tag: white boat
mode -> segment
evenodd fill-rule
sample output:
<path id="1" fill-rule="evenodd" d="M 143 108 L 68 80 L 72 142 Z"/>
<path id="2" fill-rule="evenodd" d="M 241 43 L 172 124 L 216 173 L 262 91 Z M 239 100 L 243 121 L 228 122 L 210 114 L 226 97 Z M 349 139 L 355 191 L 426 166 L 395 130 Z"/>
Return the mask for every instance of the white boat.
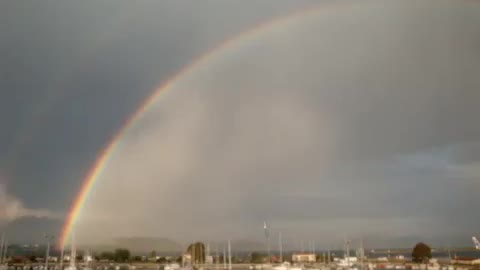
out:
<path id="1" fill-rule="evenodd" d="M 181 268 L 179 264 L 175 263 L 171 263 L 173 264 L 169 264 L 165 265 L 164 270 L 176 270 Z"/>

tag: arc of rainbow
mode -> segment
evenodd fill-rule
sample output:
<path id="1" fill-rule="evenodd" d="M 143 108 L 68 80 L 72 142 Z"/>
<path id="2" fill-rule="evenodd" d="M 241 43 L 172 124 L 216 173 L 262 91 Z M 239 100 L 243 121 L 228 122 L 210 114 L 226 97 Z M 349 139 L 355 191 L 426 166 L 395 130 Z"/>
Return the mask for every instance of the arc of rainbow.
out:
<path id="1" fill-rule="evenodd" d="M 315 14 L 321 11 L 329 10 L 335 7 L 345 6 L 345 2 L 327 5 L 311 7 L 303 9 L 288 15 L 265 22 L 222 42 L 217 46 L 200 56 L 155 90 L 152 95 L 145 100 L 145 101 L 133 115 L 126 120 L 124 124 L 107 145 L 101 152 L 93 166 L 88 172 L 79 193 L 76 197 L 68 214 L 58 243 L 60 247 L 64 246 L 70 235 L 81 212 L 83 206 L 89 194 L 107 162 L 118 144 L 123 135 L 155 102 L 160 96 L 164 92 L 171 88 L 180 78 L 196 69 L 218 54 L 220 54 L 228 49 L 233 49 L 235 45 L 239 46 L 248 41 L 267 33 L 277 27 L 282 26 L 298 18 L 308 15 Z M 347 3 L 351 5 L 352 1 Z"/>

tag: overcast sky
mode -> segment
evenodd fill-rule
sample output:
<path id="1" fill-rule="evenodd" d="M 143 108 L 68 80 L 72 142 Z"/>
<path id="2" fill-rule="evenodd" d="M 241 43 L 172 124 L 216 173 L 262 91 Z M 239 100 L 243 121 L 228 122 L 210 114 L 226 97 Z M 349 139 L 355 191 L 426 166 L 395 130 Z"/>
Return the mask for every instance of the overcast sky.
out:
<path id="1" fill-rule="evenodd" d="M 218 52 L 179 79 L 125 135 L 103 172 L 83 211 L 77 228 L 80 242 L 102 242 L 121 236 L 161 236 L 183 241 L 195 239 L 261 239 L 263 221 L 267 219 L 273 232 L 281 231 L 292 244 L 299 240 L 316 239 L 323 247 L 339 244 L 345 235 L 357 239 L 361 237 L 373 246 L 409 246 L 422 239 L 437 245 L 469 244 L 469 236 L 478 232 L 480 215 L 476 211 L 480 173 L 480 76 L 480 6 L 472 1 L 397 1 L 339 5 L 332 1 L 192 1 L 163 1 L 67 2 L 61 1 L 1 2 L 0 7 L 0 90 L 0 178 L 0 222 L 13 240 L 28 242 L 40 239 L 44 231 L 58 234 L 64 218 L 87 172 L 100 152 L 125 121 L 158 86 L 198 57 L 223 41 L 259 24 L 316 5 L 319 10 L 264 29 L 248 40 Z"/>

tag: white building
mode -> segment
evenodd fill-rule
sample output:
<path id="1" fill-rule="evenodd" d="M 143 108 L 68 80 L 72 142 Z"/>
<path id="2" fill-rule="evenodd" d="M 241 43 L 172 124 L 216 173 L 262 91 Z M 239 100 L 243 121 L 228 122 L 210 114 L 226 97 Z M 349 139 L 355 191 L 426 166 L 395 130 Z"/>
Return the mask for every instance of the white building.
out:
<path id="1" fill-rule="evenodd" d="M 303 263 L 312 262 L 316 262 L 316 254 L 310 253 L 301 253 L 299 254 L 292 254 L 292 261 L 295 263 Z"/>
<path id="2" fill-rule="evenodd" d="M 214 256 L 206 256 L 205 259 L 205 263 L 208 264 L 213 264 L 213 260 L 214 262 L 213 257 Z"/>
<path id="3" fill-rule="evenodd" d="M 192 263 L 192 258 L 191 254 L 187 253 L 182 255 L 182 259 L 183 265 L 187 265 Z"/>

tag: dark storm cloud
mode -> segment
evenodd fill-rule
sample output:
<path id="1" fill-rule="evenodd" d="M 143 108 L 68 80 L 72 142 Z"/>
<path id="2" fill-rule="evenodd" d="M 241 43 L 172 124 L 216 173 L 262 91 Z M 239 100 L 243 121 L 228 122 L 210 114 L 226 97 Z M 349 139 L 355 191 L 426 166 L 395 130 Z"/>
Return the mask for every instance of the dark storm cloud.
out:
<path id="1" fill-rule="evenodd" d="M 172 1 L 148 2 L 113 1 L 100 3 L 93 1 L 78 2 L 50 1 L 28 1 L 23 3 L 15 2 L 1 2 L 0 7 L 0 25 L 1 45 L 0 88 L 2 92 L 0 102 L 2 130 L 0 134 L 0 168 L 9 193 L 13 194 L 29 207 L 51 209 L 57 212 L 64 212 L 69 208 L 85 174 L 102 148 L 128 117 L 158 84 L 170 77 L 193 59 L 226 38 L 277 15 L 285 14 L 309 4 L 309 1 L 291 3 L 284 1 L 257 3 L 248 6 L 236 0 L 228 4 L 221 1 L 204 2 L 192 1 L 181 4 Z"/>
<path id="2" fill-rule="evenodd" d="M 398 1 L 383 5 L 356 5 L 341 11 L 333 10 L 302 19 L 260 36 L 243 47 L 225 51 L 176 83 L 124 138 L 104 171 L 80 221 L 79 232 L 86 239 L 101 241 L 99 233 L 105 231 L 112 235 L 131 234 L 155 235 L 160 234 L 177 235 L 181 240 L 235 237 L 258 238 L 263 220 L 268 219 L 288 237 L 308 238 L 316 235 L 326 243 L 340 242 L 344 233 L 353 237 L 372 236 L 371 245 L 392 241 L 391 245 L 404 244 L 413 239 L 425 239 L 435 244 L 445 243 L 451 237 L 463 237 L 474 232 L 478 215 L 464 215 L 478 200 L 476 193 L 479 174 L 473 153 L 480 139 L 480 128 L 477 122 L 480 83 L 475 72 L 480 69 L 479 49 L 473 46 L 477 39 L 478 9 L 470 9 L 471 3 L 428 1 L 423 3 Z M 473 163 L 464 162 L 459 156 L 472 156 Z M 118 195 L 118 191 L 125 191 L 130 201 Z M 119 215 L 122 208 L 121 226 L 114 217 Z"/>
<path id="3" fill-rule="evenodd" d="M 113 234 L 178 234 L 183 225 L 197 222 L 200 232 L 180 231 L 181 240 L 199 237 L 221 238 L 230 235 L 253 239 L 265 218 L 288 237 L 306 238 L 314 234 L 328 242 L 340 241 L 344 234 L 371 237 L 371 244 L 404 245 L 423 237 L 440 242 L 449 237 L 464 237 L 476 231 L 478 217 L 472 206 L 478 204 L 478 162 L 480 83 L 476 74 L 480 67 L 478 7 L 470 3 L 397 1 L 371 9 L 362 7 L 329 13 L 312 27 L 298 27 L 252 42 L 250 48 L 229 56 L 171 93 L 171 102 L 144 119 L 125 141 L 125 154 L 112 163 L 124 165 L 107 169 L 106 176 L 129 173 L 125 179 L 135 179 L 133 190 L 146 195 L 125 207 L 126 217 L 106 217 L 116 224 L 128 217 L 137 230 L 110 230 L 111 236 L 137 236 Z M 49 209 L 55 212 L 65 212 L 99 151 L 153 89 L 195 58 L 223 40 L 272 17 L 288 13 L 317 2 L 279 1 L 260 1 L 246 5 L 244 1 L 69 2 L 59 1 L 2 2 L 0 8 L 1 59 L 0 144 L 3 175 L 7 176 L 7 192 L 28 209 Z M 93 194 L 94 202 L 110 199 L 124 201 L 117 193 L 132 186 L 115 185 L 116 194 Z M 21 236 L 36 221 L 21 217 L 11 227 Z M 60 227 L 57 222 L 41 220 L 41 230 Z M 193 204 L 203 206 L 207 213 L 192 213 Z M 111 210 L 107 201 L 99 210 Z M 212 227 L 212 219 L 222 223 Z M 141 161 L 147 156 L 153 163 Z"/>

